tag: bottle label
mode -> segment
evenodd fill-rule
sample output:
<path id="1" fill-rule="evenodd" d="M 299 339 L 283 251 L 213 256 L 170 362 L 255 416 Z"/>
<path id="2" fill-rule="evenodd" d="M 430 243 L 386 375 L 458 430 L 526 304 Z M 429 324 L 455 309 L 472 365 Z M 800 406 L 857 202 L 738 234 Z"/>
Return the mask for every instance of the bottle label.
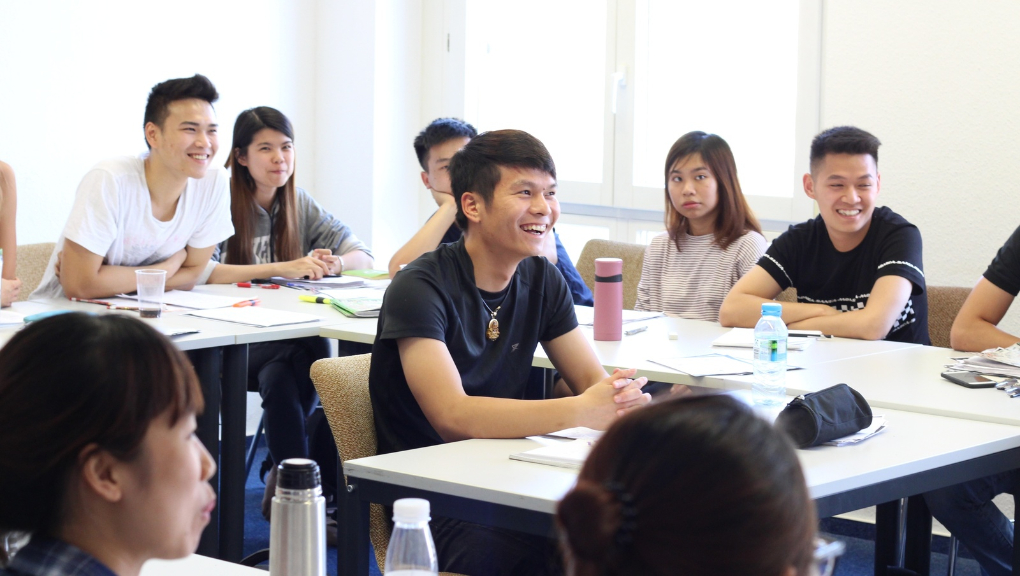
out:
<path id="1" fill-rule="evenodd" d="M 777 339 L 757 339 L 755 347 L 755 359 L 772 362 L 785 361 L 787 357 L 787 344 L 785 340 Z"/>

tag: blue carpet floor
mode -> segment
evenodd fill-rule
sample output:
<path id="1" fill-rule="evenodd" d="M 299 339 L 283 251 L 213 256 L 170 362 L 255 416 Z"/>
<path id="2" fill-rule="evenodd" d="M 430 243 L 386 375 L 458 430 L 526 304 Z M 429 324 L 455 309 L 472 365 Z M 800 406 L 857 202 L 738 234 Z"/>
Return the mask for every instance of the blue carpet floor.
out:
<path id="1" fill-rule="evenodd" d="M 835 576 L 864 576 L 873 574 L 875 529 L 873 525 L 845 520 L 827 519 L 821 522 L 820 529 L 827 536 L 844 541 L 847 545 L 846 553 L 837 564 Z M 259 464 L 265 458 L 266 450 L 263 444 L 258 451 L 252 471 L 246 483 L 245 496 L 245 527 L 244 556 L 269 547 L 269 523 L 261 516 L 261 502 L 265 486 L 258 477 Z M 931 575 L 942 575 L 947 573 L 947 562 L 948 538 L 935 537 L 932 544 Z M 980 576 L 980 569 L 962 544 L 956 572 L 957 576 Z M 337 572 L 336 548 L 329 548 L 327 555 L 327 573 L 334 576 Z M 372 553 L 369 562 L 371 576 L 382 576 Z"/>

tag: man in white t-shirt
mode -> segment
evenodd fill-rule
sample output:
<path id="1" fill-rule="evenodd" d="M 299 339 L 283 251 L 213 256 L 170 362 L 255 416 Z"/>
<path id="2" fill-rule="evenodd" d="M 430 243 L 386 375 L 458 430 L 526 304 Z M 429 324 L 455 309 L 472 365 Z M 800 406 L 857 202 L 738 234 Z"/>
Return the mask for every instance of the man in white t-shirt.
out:
<path id="1" fill-rule="evenodd" d="M 219 96 L 209 79 L 197 74 L 191 78 L 167 80 L 153 87 L 145 110 L 144 133 L 149 152 L 138 157 L 119 157 L 101 162 L 85 175 L 77 191 L 74 205 L 40 285 L 32 297 L 55 297 L 98 298 L 136 290 L 135 269 L 146 268 L 167 270 L 166 289 L 189 289 L 202 279 L 214 247 L 232 235 L 228 174 L 223 168 L 209 168 L 218 149 L 216 116 L 212 106 Z"/>

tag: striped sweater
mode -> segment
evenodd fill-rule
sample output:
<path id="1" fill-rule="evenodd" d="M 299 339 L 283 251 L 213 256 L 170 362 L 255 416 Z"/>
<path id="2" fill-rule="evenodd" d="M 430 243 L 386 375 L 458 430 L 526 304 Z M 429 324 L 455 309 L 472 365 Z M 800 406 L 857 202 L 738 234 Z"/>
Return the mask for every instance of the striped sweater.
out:
<path id="1" fill-rule="evenodd" d="M 713 235 L 694 236 L 686 235 L 681 245 L 683 251 L 678 251 L 666 232 L 656 236 L 646 249 L 641 277 L 638 286 L 635 310 L 661 311 L 689 319 L 716 321 L 723 300 L 735 283 L 752 268 L 765 251 L 767 242 L 762 235 L 752 231 L 735 240 L 725 251 L 718 246 Z"/>

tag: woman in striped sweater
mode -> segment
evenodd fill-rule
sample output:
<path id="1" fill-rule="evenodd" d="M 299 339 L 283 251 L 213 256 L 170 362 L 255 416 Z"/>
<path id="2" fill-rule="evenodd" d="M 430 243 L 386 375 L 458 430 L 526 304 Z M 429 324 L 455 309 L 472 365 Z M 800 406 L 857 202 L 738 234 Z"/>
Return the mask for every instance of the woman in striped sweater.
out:
<path id="1" fill-rule="evenodd" d="M 672 145 L 665 163 L 665 220 L 667 231 L 654 238 L 646 250 L 635 309 L 661 311 L 690 319 L 717 321 L 720 305 L 730 289 L 758 260 L 765 251 L 766 243 L 760 228 L 741 191 L 733 155 L 727 143 L 719 136 L 698 131 L 683 135 Z"/>

